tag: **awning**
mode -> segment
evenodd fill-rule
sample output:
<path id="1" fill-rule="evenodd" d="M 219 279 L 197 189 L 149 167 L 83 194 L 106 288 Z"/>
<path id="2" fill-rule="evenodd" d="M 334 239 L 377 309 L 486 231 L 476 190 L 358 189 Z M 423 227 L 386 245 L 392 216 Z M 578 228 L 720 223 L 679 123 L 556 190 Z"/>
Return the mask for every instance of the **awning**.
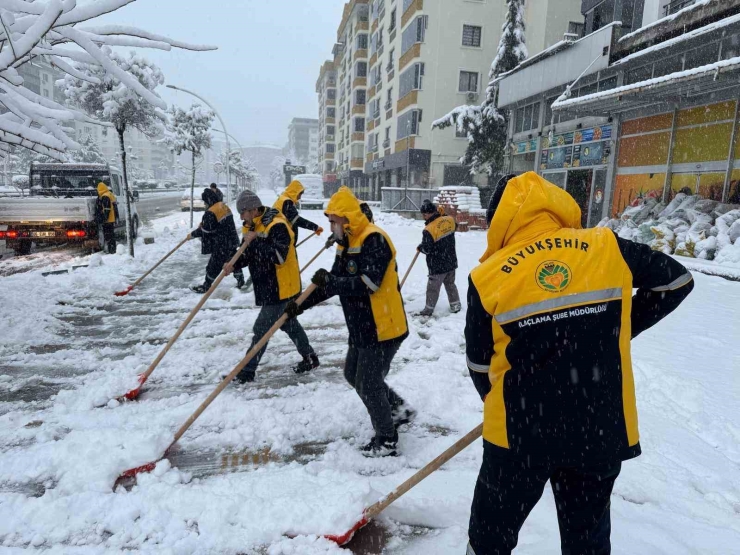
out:
<path id="1" fill-rule="evenodd" d="M 555 112 L 570 112 L 575 114 L 608 115 L 635 109 L 654 104 L 668 102 L 678 102 L 694 96 L 699 96 L 725 89 L 740 87 L 740 56 L 707 65 L 646 80 L 632 84 L 579 97 L 554 102 L 551 109 Z"/>

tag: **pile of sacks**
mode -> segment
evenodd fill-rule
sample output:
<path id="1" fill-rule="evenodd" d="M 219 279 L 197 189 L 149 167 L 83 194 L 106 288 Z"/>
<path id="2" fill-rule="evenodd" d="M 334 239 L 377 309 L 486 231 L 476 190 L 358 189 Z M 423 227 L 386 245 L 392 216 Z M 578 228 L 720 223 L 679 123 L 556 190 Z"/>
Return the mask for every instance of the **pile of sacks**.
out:
<path id="1" fill-rule="evenodd" d="M 703 199 L 698 195 L 679 193 L 667 205 L 654 195 L 649 195 L 635 202 L 616 219 L 606 218 L 599 223 L 599 227 L 607 227 L 613 230 L 622 238 L 649 245 L 653 249 L 664 253 L 725 263 L 740 264 L 740 205 L 724 204 L 713 200 Z"/>

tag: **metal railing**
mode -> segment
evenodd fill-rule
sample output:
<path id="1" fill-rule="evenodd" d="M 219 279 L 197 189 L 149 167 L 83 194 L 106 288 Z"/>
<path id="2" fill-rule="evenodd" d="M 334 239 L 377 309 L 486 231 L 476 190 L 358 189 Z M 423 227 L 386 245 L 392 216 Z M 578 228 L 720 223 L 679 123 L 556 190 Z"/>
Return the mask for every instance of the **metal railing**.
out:
<path id="1" fill-rule="evenodd" d="M 687 7 L 695 3 L 695 0 L 673 0 L 663 8 L 663 13 L 664 17 L 675 13 L 686 7 Z"/>
<path id="2" fill-rule="evenodd" d="M 381 210 L 387 212 L 418 212 L 424 199 L 433 199 L 440 191 L 436 189 L 426 189 L 395 187 L 383 187 L 381 190 Z"/>

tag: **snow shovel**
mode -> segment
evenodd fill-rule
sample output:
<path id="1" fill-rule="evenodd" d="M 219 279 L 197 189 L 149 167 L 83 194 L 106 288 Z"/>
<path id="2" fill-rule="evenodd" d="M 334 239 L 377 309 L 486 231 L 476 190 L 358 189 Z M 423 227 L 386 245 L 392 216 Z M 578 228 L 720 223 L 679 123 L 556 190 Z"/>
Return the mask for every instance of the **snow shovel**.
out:
<path id="1" fill-rule="evenodd" d="M 115 293 L 116 296 L 120 297 L 128 295 L 132 290 L 136 287 L 150 274 L 166 260 L 187 242 L 190 240 L 190 234 L 174 248 L 170 251 L 150 269 L 142 276 L 126 289 Z"/>
<path id="2" fill-rule="evenodd" d="M 250 276 L 245 283 L 243 289 L 248 292 L 251 288 L 253 284 L 253 280 L 251 276 Z M 316 234 L 315 230 L 314 232 L 296 245 L 296 248 L 300 246 L 311 238 Z"/>
<path id="3" fill-rule="evenodd" d="M 403 278 L 400 284 L 400 288 L 403 288 L 403 286 L 408 277 L 416 262 L 421 252 L 417 250 L 417 252 L 412 261 L 412 262 Z"/>
<path id="4" fill-rule="evenodd" d="M 279 319 L 222 381 L 180 428 L 176 433 L 172 442 L 167 448 L 160 460 L 164 459 L 167 453 L 179 440 L 189 428 L 215 399 L 229 384 L 241 370 L 266 344 L 277 331 L 284 325 L 288 318 L 284 313 Z M 154 469 L 158 460 L 144 465 L 128 470 L 121 474 L 114 485 L 114 489 L 121 480 L 134 477 L 138 474 L 150 472 Z M 296 304 L 300 306 L 314 291 L 318 287 L 311 283 L 296 300 Z"/>
<path id="5" fill-rule="evenodd" d="M 323 252 L 329 249 L 333 245 L 335 241 L 333 237 L 326 241 L 326 244 L 322 248 L 304 267 L 299 270 L 301 274 L 314 262 L 320 257 Z"/>
<path id="6" fill-rule="evenodd" d="M 296 248 L 300 246 L 306 242 L 314 236 L 317 235 L 317 232 L 315 231 L 303 240 L 298 243 L 297 242 Z"/>
<path id="7" fill-rule="evenodd" d="M 195 306 L 186 319 L 180 326 L 175 334 L 168 342 L 145 372 L 139 376 L 139 385 L 134 389 L 117 399 L 118 401 L 127 400 L 133 400 L 137 398 L 143 385 L 170 349 L 213 293 L 221 282 L 225 277 L 224 271 L 222 270 L 208 291 L 202 297 L 196 306 Z M 229 263 L 234 264 L 241 256 L 251 242 L 251 239 L 249 242 L 245 241 L 243 243 L 232 258 Z"/>
<path id="8" fill-rule="evenodd" d="M 482 435 L 483 422 L 462 438 L 393 491 L 365 510 L 360 520 L 348 531 L 341 535 L 328 535 L 323 537 L 342 546 L 347 544 L 357 531 L 361 529 L 381 513 L 394 502 L 475 441 Z"/>

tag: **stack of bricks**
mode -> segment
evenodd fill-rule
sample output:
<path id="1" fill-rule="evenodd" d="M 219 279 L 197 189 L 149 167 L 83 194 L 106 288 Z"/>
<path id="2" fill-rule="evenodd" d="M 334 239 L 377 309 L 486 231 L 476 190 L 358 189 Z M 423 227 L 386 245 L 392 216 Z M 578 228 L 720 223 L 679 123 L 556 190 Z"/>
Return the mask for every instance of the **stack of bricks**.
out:
<path id="1" fill-rule="evenodd" d="M 465 232 L 471 230 L 482 230 L 487 229 L 487 225 L 485 215 L 486 210 L 482 209 L 480 198 L 480 192 L 477 187 L 463 186 L 448 186 L 441 189 L 434 202 L 444 207 L 445 213 L 456 220 L 458 227 L 458 231 Z"/>

